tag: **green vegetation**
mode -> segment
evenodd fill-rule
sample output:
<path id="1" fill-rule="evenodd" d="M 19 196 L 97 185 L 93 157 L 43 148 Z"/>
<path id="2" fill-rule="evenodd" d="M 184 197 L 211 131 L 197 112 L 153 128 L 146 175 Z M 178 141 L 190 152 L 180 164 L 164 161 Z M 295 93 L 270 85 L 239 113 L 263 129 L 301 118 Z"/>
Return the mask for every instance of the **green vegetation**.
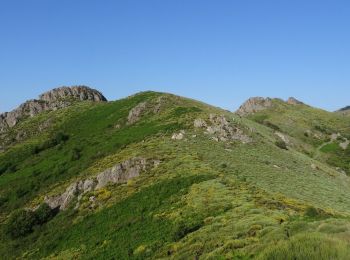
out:
<path id="1" fill-rule="evenodd" d="M 36 226 L 40 226 L 44 224 L 53 218 L 56 212 L 50 208 L 47 204 L 43 204 L 38 207 L 35 211 L 25 210 L 21 209 L 13 212 L 5 225 L 5 232 L 10 238 L 14 239 L 22 237 L 27 235 L 31 233 Z"/>
<path id="2" fill-rule="evenodd" d="M 292 106 L 275 99 L 273 107 L 242 119 L 235 114 L 194 101 L 163 93 L 145 92 L 118 101 L 105 103 L 78 102 L 68 108 L 46 113 L 27 119 L 10 131 L 9 136 L 17 136 L 20 131 L 25 138 L 12 144 L 0 157 L 0 255 L 5 259 L 221 259 L 347 259 L 350 246 L 350 180 L 335 167 L 350 171 L 350 148 L 342 149 L 339 145 L 344 139 L 331 140 L 330 134 L 340 132 L 343 138 L 349 136 L 348 121 L 340 116 L 303 105 Z M 52 210 L 44 203 L 44 197 L 61 194 L 71 183 L 88 178 L 133 157 L 160 160 L 160 164 L 125 183 L 108 186 L 82 194 L 78 203 L 76 197 L 65 212 Z M 197 117 L 209 121 L 209 114 L 223 114 L 232 127 L 249 136 L 252 141 L 245 144 L 239 140 L 215 141 L 205 128 L 195 128 L 193 123 Z M 129 111 L 141 102 L 147 102 L 147 109 L 134 124 L 127 123 Z M 172 140 L 172 135 L 184 129 L 184 139 Z M 51 123 L 42 131 L 36 130 L 49 119 Z"/>

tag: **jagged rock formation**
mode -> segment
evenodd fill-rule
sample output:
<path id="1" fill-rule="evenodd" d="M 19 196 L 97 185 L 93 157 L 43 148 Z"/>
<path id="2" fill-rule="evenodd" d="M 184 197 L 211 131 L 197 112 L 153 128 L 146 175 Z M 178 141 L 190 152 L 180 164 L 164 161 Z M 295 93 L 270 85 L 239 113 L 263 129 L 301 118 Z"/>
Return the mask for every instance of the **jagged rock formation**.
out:
<path id="1" fill-rule="evenodd" d="M 59 208 L 61 210 L 66 210 L 72 200 L 76 198 L 79 200 L 82 195 L 86 193 L 91 191 L 100 189 L 106 186 L 110 183 L 126 183 L 128 180 L 139 176 L 141 172 L 145 171 L 151 168 L 159 165 L 160 161 L 158 160 L 149 160 L 142 158 L 135 157 L 137 158 L 132 158 L 114 166 L 98 174 L 96 177 L 78 181 L 68 186 L 64 193 L 57 196 L 45 197 L 45 203 L 49 205 L 53 209 Z"/>
<path id="2" fill-rule="evenodd" d="M 287 104 L 294 105 L 299 105 L 304 103 L 300 101 L 293 97 L 290 97 L 286 102 Z"/>
<path id="3" fill-rule="evenodd" d="M 225 117 L 226 116 L 221 115 L 209 114 L 209 123 L 202 119 L 196 119 L 194 122 L 194 126 L 197 128 L 205 128 L 205 133 L 210 135 L 214 141 L 219 141 L 240 141 L 243 143 L 247 143 L 251 142 L 251 138 L 244 134 L 244 132 L 239 128 L 230 124 Z"/>
<path id="4" fill-rule="evenodd" d="M 63 100 L 68 98 L 78 100 L 82 100 L 80 101 L 86 100 L 98 102 L 101 101 L 107 101 L 107 99 L 98 91 L 94 89 L 84 86 L 74 86 L 72 87 L 64 87 L 56 88 L 50 91 L 44 93 L 39 96 L 39 99 L 43 101 L 50 102 L 58 101 Z"/>
<path id="5" fill-rule="evenodd" d="M 10 112 L 6 112 L 0 115 L 0 133 L 4 132 L 8 129 L 15 126 L 19 121 L 28 117 L 32 117 L 44 111 L 49 111 L 64 108 L 72 104 L 73 101 L 79 100 L 81 101 L 86 100 L 98 102 L 101 101 L 107 101 L 107 99 L 98 91 L 85 86 L 75 86 L 71 87 L 64 87 L 56 88 L 40 95 L 38 100 L 29 100 L 22 104 L 17 108 Z"/>
<path id="6" fill-rule="evenodd" d="M 268 98 L 256 97 L 252 97 L 254 98 L 249 98 L 245 103 L 240 106 L 240 107 L 236 112 L 238 115 L 243 116 L 257 112 L 263 110 L 272 106 L 272 99 Z"/>

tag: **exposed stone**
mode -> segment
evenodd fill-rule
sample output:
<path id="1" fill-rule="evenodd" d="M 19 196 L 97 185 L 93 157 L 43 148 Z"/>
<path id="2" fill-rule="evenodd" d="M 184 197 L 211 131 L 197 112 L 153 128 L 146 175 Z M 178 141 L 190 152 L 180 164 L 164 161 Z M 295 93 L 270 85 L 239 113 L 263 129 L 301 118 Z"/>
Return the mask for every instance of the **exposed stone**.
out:
<path id="1" fill-rule="evenodd" d="M 185 132 L 186 131 L 182 130 L 178 133 L 174 133 L 172 136 L 172 140 L 180 140 L 184 139 L 185 135 Z"/>
<path id="2" fill-rule="evenodd" d="M 275 132 L 275 133 L 281 140 L 287 144 L 290 144 L 290 142 L 288 138 L 283 134 L 279 132 Z"/>
<path id="3" fill-rule="evenodd" d="M 40 95 L 39 98 L 40 100 L 48 102 L 59 101 L 64 100 L 68 98 L 72 99 L 81 100 L 81 101 L 86 100 L 98 102 L 101 101 L 107 101 L 107 99 L 98 91 L 94 89 L 84 86 L 74 86 L 72 87 L 62 87 L 51 90 Z"/>
<path id="4" fill-rule="evenodd" d="M 139 176 L 141 172 L 145 171 L 150 168 L 156 167 L 160 164 L 160 160 L 148 160 L 141 158 L 136 157 L 125 161 L 110 168 L 98 174 L 96 178 L 92 178 L 75 182 L 68 186 L 64 193 L 59 195 L 50 197 L 46 196 L 44 200 L 49 206 L 53 209 L 59 208 L 61 210 L 65 210 L 69 205 L 71 201 L 77 198 L 78 199 L 78 203 L 82 196 L 84 194 L 91 191 L 100 189 L 106 186 L 111 183 L 113 184 L 118 183 L 126 183 L 130 179 Z M 78 208 L 79 204 L 76 205 Z"/>
<path id="5" fill-rule="evenodd" d="M 128 125 L 133 124 L 140 120 L 140 118 L 143 112 L 146 110 L 147 106 L 147 102 L 143 102 L 141 103 L 140 103 L 136 106 L 130 110 L 128 117 Z"/>
<path id="6" fill-rule="evenodd" d="M 311 164 L 311 168 L 314 170 L 319 170 L 319 167 L 315 164 Z"/>
<path id="7" fill-rule="evenodd" d="M 246 143 L 250 142 L 251 140 L 242 130 L 235 126 L 230 124 L 225 117 L 226 116 L 221 115 L 221 116 L 213 114 L 209 115 L 210 124 L 205 123 L 205 133 L 210 135 L 212 140 L 217 141 L 228 141 L 237 140 Z M 201 124 L 198 120 L 196 124 L 204 126 L 204 124 Z"/>
<path id="8" fill-rule="evenodd" d="M 259 111 L 264 110 L 272 106 L 272 101 L 270 98 L 254 97 L 253 98 L 249 98 L 245 103 L 240 106 L 240 107 L 236 112 L 238 115 L 243 116 L 244 116 L 255 113 Z"/>
<path id="9" fill-rule="evenodd" d="M 6 131 L 10 128 L 18 124 L 19 121 L 29 117 L 32 117 L 45 111 L 50 111 L 59 109 L 64 108 L 71 105 L 74 100 L 79 100 L 102 101 L 106 101 L 106 99 L 101 93 L 96 90 L 83 86 L 75 86 L 73 87 L 63 87 L 54 89 L 39 96 L 39 100 L 29 100 L 22 104 L 17 108 L 10 112 L 6 112 L 0 115 L 0 133 Z"/>
<path id="10" fill-rule="evenodd" d="M 286 104 L 287 103 L 291 105 L 299 105 L 304 103 L 300 101 L 293 97 L 291 97 L 287 100 Z"/>
<path id="11" fill-rule="evenodd" d="M 206 124 L 205 120 L 201 119 L 196 119 L 194 122 L 194 127 L 199 128 L 207 127 L 207 122 Z"/>
<path id="12" fill-rule="evenodd" d="M 345 150 L 347 149 L 350 143 L 350 141 L 347 139 L 345 139 L 345 141 L 339 144 L 342 149 Z"/>
<path id="13" fill-rule="evenodd" d="M 146 163 L 147 163 L 146 159 L 140 158 L 133 158 L 135 159 L 128 160 L 109 169 L 97 175 L 97 185 L 95 189 L 99 189 L 105 186 L 109 183 L 124 183 L 128 180 L 135 177 L 138 177 L 141 171 L 145 171 L 146 169 Z"/>
<path id="14" fill-rule="evenodd" d="M 157 98 L 156 103 L 153 109 L 153 112 L 157 114 L 161 112 L 162 108 L 163 108 L 165 103 L 166 103 L 166 98 L 165 96 L 161 96 Z"/>
<path id="15" fill-rule="evenodd" d="M 338 133 L 332 133 L 330 137 L 331 139 L 331 141 L 336 141 L 338 137 L 342 136 Z"/>

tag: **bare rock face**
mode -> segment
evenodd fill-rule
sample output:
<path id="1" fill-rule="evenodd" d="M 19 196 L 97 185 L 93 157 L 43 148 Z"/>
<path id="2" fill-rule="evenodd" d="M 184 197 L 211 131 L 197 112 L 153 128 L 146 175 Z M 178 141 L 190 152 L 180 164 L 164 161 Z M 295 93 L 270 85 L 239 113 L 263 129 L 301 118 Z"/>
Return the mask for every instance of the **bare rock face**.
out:
<path id="1" fill-rule="evenodd" d="M 304 103 L 300 101 L 293 97 L 291 97 L 285 102 L 288 104 L 293 105 L 297 105 L 304 104 Z"/>
<path id="2" fill-rule="evenodd" d="M 124 183 L 128 180 L 132 178 L 138 177 L 143 170 L 144 172 L 147 168 L 147 160 L 143 158 L 133 158 L 115 166 L 101 173 L 97 176 L 97 185 L 94 189 L 99 189 L 105 186 L 109 183 Z"/>
<path id="3" fill-rule="evenodd" d="M 199 128 L 205 129 L 205 133 L 210 135 L 213 140 L 218 141 L 239 141 L 243 143 L 247 143 L 251 142 L 251 138 L 244 134 L 243 130 L 234 125 L 227 121 L 225 116 L 221 115 L 209 114 L 209 123 L 202 119 L 196 119 L 194 122 L 194 127 Z"/>
<path id="4" fill-rule="evenodd" d="M 50 91 L 44 93 L 39 96 L 39 99 L 43 101 L 49 102 L 60 101 L 68 98 L 78 100 L 82 100 L 80 101 L 86 100 L 98 102 L 101 101 L 107 101 L 107 99 L 98 91 L 94 89 L 84 86 L 75 86 L 71 87 L 64 87 L 56 88 Z"/>
<path id="5" fill-rule="evenodd" d="M 10 112 L 6 112 L 0 115 L 0 134 L 8 130 L 8 129 L 17 125 L 20 120 L 30 117 L 32 117 L 45 111 L 50 111 L 59 109 L 67 107 L 71 105 L 73 101 L 81 100 L 80 101 L 86 100 L 98 102 L 103 101 L 107 101 L 105 97 L 101 93 L 96 90 L 83 86 L 76 86 L 72 87 L 63 87 L 54 89 L 39 96 L 39 100 L 29 100 L 22 104 L 17 108 Z"/>
<path id="6" fill-rule="evenodd" d="M 255 113 L 259 111 L 264 110 L 272 106 L 272 99 L 268 98 L 256 97 L 255 97 L 248 99 L 236 112 L 237 114 L 241 116 L 245 116 L 250 114 Z"/>
<path id="7" fill-rule="evenodd" d="M 91 191 L 100 189 L 106 186 L 111 183 L 113 184 L 120 183 L 126 183 L 130 179 L 137 177 L 143 172 L 151 168 L 158 166 L 160 162 L 159 160 L 148 160 L 143 158 L 135 157 L 118 164 L 113 167 L 106 170 L 98 174 L 96 178 L 92 178 L 75 182 L 68 186 L 64 193 L 56 196 L 49 197 L 45 197 L 45 203 L 49 205 L 53 209 L 59 208 L 60 210 L 64 210 L 68 208 L 69 204 L 75 199 L 80 199 L 82 195 L 86 193 Z"/>
<path id="8" fill-rule="evenodd" d="M 130 110 L 128 117 L 128 124 L 130 125 L 135 123 L 140 120 L 140 119 L 142 115 L 144 111 L 145 113 L 147 106 L 147 102 L 143 102 L 141 103 L 140 103 L 136 106 Z"/>

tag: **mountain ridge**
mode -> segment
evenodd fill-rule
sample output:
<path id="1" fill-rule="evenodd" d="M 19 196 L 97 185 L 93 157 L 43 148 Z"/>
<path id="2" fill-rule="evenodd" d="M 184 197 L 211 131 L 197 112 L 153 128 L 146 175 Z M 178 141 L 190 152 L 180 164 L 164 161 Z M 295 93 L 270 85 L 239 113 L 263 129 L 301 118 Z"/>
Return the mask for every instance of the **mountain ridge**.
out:
<path id="1" fill-rule="evenodd" d="M 23 258 L 38 259 L 44 258 L 79 259 L 189 259 L 193 258 L 252 259 L 304 258 L 306 252 L 309 259 L 345 259 L 349 254 L 350 213 L 349 144 L 349 119 L 340 115 L 300 104 L 293 99 L 291 104 L 279 99 L 270 99 L 271 105 L 261 110 L 241 115 L 194 100 L 165 93 L 146 91 L 120 100 L 105 102 L 74 102 L 65 108 L 46 111 L 20 121 L 5 134 L 9 142 L 0 156 L 0 252 L 5 259 Z M 294 249 L 297 244 L 301 251 Z"/>

